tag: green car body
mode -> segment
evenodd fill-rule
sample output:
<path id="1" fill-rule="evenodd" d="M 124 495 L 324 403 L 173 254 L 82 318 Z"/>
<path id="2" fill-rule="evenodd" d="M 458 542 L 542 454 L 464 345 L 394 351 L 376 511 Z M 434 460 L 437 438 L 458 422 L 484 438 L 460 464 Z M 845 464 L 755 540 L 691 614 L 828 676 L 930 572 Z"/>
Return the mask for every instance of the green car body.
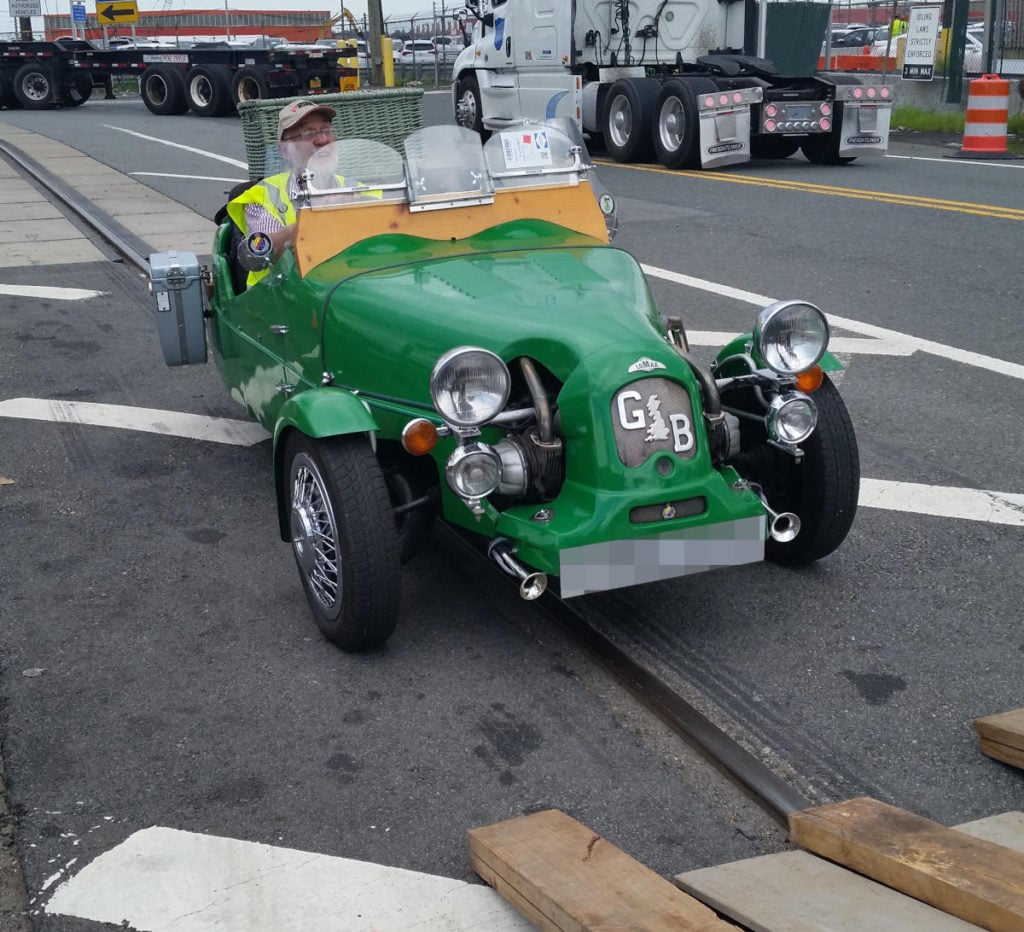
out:
<path id="1" fill-rule="evenodd" d="M 666 330 L 639 264 L 586 223 L 559 223 L 560 213 L 511 215 L 500 192 L 493 203 L 452 205 L 452 236 L 422 236 L 393 223 L 363 238 L 347 234 L 339 250 L 314 263 L 288 251 L 258 284 L 240 292 L 232 281 L 232 225 L 226 221 L 217 231 L 206 316 L 217 364 L 231 395 L 271 433 L 282 539 L 292 541 L 314 614 L 328 638 L 349 649 L 384 641 L 394 627 L 395 606 L 365 608 L 317 597 L 315 562 L 297 539 L 312 540 L 313 505 L 296 506 L 303 480 L 317 501 L 344 495 L 316 443 L 338 452 L 346 444 L 371 450 L 395 513 L 378 513 L 378 524 L 395 526 L 380 547 L 410 551 L 433 514 L 489 540 L 495 562 L 520 580 L 527 599 L 544 590 L 544 575 L 560 576 L 563 595 L 573 595 L 760 560 L 771 546 L 793 545 L 793 538 L 771 541 L 773 521 L 804 493 L 803 482 L 784 481 L 778 510 L 767 507 L 765 463 L 781 454 L 758 435 L 758 413 L 743 413 L 769 388 L 792 389 L 792 376 L 767 373 L 755 332 L 741 335 L 721 351 L 713 378 L 688 357 L 680 332 Z M 435 402 L 431 378 L 440 359 L 459 346 L 487 351 L 505 366 L 511 386 L 506 408 L 517 411 L 470 428 L 453 428 Z M 502 485 L 479 497 L 463 494 L 445 475 L 466 444 L 501 462 Z M 845 537 L 855 504 L 847 492 L 819 507 L 843 510 L 842 525 L 784 562 L 802 562 L 825 555 Z M 338 540 L 326 559 L 339 578 L 357 562 L 344 538 L 355 534 L 340 502 L 331 501 Z M 438 435 L 429 452 L 408 453 L 403 434 L 421 420 L 432 424 Z M 845 430 L 845 485 L 856 484 L 856 448 Z M 815 457 L 793 444 L 781 452 L 783 469 Z M 718 383 L 736 403 L 736 414 L 719 412 Z M 587 185 L 582 172 L 570 180 L 576 204 Z M 392 568 L 367 585 L 398 585 Z M 829 355 L 819 356 L 822 370 L 838 365 Z M 383 203 L 373 211 L 407 210 Z"/>

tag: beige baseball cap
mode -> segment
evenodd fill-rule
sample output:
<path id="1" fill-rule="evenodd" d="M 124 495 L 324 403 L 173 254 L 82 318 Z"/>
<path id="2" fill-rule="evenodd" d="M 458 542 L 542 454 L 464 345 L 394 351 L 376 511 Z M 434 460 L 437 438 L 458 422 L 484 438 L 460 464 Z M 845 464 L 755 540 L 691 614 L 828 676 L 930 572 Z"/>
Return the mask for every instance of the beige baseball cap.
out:
<path id="1" fill-rule="evenodd" d="M 319 103 L 311 99 L 301 99 L 292 102 L 283 108 L 279 113 L 278 139 L 281 140 L 286 131 L 312 114 L 319 113 L 332 120 L 336 115 L 336 111 L 328 105 Z"/>

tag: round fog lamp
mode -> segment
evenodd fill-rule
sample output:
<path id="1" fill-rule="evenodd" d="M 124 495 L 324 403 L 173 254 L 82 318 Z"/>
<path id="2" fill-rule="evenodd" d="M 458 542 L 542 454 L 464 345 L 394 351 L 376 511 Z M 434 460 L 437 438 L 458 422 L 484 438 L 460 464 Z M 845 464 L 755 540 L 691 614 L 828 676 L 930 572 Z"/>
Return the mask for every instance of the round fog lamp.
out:
<path id="1" fill-rule="evenodd" d="M 465 346 L 453 349 L 443 355 L 435 365 L 430 381 L 431 398 L 437 411 L 450 423 L 457 427 L 476 428 L 490 420 L 503 409 L 508 399 L 510 388 L 510 375 L 504 362 L 495 353 L 482 348 Z"/>
<path id="2" fill-rule="evenodd" d="M 798 444 L 810 436 L 816 426 L 817 410 L 813 400 L 797 392 L 788 392 L 772 398 L 766 420 L 769 437 L 774 440 L 790 444 Z"/>
<path id="3" fill-rule="evenodd" d="M 800 301 L 783 301 L 765 308 L 759 313 L 754 330 L 754 340 L 761 358 L 768 367 L 782 374 L 793 375 L 810 368 L 818 362 L 828 346 L 829 338 L 829 328 L 823 313 L 816 306 Z"/>
<path id="4" fill-rule="evenodd" d="M 499 454 L 490 446 L 480 443 L 471 443 L 456 448 L 449 459 L 446 468 L 446 479 L 451 489 L 462 498 L 473 499 L 480 499 L 493 493 L 500 483 L 502 474 L 502 464 Z"/>

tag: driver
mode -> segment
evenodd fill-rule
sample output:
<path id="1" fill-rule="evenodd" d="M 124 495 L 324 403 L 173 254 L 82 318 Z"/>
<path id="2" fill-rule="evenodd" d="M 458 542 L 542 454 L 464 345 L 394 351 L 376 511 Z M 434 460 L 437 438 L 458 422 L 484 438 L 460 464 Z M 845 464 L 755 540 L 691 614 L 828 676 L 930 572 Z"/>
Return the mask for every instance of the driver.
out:
<path id="1" fill-rule="evenodd" d="M 280 111 L 278 119 L 278 150 L 289 169 L 266 178 L 251 186 L 227 204 L 227 213 L 246 237 L 258 231 L 267 234 L 271 240 L 273 260 L 277 260 L 288 245 L 294 243 L 296 228 L 296 213 L 294 202 L 300 191 L 300 175 L 308 168 L 317 173 L 317 152 L 335 142 L 331 122 L 337 113 L 333 108 L 309 99 L 299 99 L 288 104 Z M 333 157 L 328 178 L 317 187 L 337 187 L 339 183 L 333 172 Z M 267 270 L 249 272 L 247 286 L 251 286 L 266 274 Z"/>

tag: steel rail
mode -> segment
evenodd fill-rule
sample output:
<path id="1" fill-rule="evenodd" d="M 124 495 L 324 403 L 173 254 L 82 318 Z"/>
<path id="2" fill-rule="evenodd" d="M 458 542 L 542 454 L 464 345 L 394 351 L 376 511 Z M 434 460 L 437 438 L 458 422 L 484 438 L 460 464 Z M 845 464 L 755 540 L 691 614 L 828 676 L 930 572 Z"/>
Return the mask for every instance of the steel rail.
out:
<path id="1" fill-rule="evenodd" d="M 38 162 L 8 143 L 0 140 L 0 152 L 22 169 L 25 174 L 68 208 L 82 221 L 96 232 L 115 250 L 148 276 L 150 269 L 148 259 L 139 252 L 137 247 L 146 245 L 89 202 L 76 199 L 66 186 Z"/>
<path id="2" fill-rule="evenodd" d="M 788 828 L 788 815 L 815 805 L 769 768 L 654 674 L 629 656 L 550 589 L 531 605 L 549 616 L 646 708 L 656 715 L 670 730 L 693 747 L 707 760 L 736 784 L 783 827 Z M 446 526 L 455 540 L 479 560 L 496 569 L 480 547 L 478 540 L 463 531 Z M 515 586 L 515 580 L 500 572 L 510 586 Z"/>

